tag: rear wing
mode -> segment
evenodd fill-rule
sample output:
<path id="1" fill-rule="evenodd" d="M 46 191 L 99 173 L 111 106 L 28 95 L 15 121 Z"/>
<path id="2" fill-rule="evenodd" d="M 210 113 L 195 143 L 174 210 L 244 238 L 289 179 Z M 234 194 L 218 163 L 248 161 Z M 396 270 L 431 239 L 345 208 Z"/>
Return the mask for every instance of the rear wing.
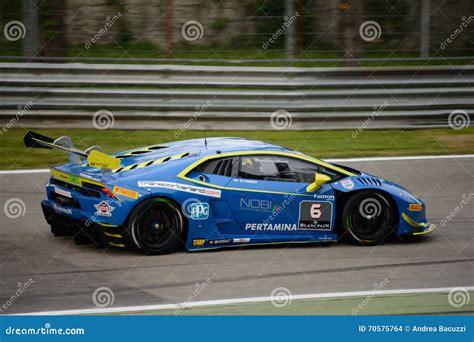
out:
<path id="1" fill-rule="evenodd" d="M 70 162 L 76 164 L 82 164 L 83 162 L 82 158 L 87 159 L 88 164 L 89 166 L 104 169 L 115 169 L 120 167 L 120 159 L 114 157 L 103 153 L 102 148 L 99 146 L 95 145 L 83 151 L 74 147 L 71 137 L 63 136 L 56 139 L 46 136 L 40 134 L 35 132 L 29 131 L 24 137 L 24 143 L 26 147 L 52 149 L 57 149 L 68 153 Z"/>

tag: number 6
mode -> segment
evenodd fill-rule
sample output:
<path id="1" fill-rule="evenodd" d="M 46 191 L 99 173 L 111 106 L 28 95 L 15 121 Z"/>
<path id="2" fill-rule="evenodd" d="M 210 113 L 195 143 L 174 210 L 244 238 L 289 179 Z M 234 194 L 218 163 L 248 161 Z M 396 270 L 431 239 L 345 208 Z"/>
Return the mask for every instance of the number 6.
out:
<path id="1" fill-rule="evenodd" d="M 319 203 L 315 203 L 311 205 L 310 214 L 311 218 L 315 219 L 319 219 L 320 218 L 322 213 L 320 207 L 321 209 L 321 204 Z"/>

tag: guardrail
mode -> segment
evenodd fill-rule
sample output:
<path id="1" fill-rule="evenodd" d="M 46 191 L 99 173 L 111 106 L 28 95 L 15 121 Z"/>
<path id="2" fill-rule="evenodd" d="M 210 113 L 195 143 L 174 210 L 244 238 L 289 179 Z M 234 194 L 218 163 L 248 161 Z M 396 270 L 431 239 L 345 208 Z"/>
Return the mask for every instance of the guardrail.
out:
<path id="1" fill-rule="evenodd" d="M 271 119 L 274 112 L 289 123 L 284 127 L 296 130 L 358 128 L 371 117 L 369 128 L 398 128 L 447 127 L 449 114 L 456 110 L 462 110 L 471 118 L 474 113 L 474 66 L 447 66 L 352 68 L 228 67 L 161 65 L 68 64 L 20 63 L 0 63 L 0 123 L 5 124 L 15 116 L 21 116 L 23 126 L 38 127 L 93 127 L 92 115 L 99 110 L 108 110 L 114 114 L 114 128 L 175 129 L 183 128 L 192 129 L 275 129 L 275 124 Z"/>

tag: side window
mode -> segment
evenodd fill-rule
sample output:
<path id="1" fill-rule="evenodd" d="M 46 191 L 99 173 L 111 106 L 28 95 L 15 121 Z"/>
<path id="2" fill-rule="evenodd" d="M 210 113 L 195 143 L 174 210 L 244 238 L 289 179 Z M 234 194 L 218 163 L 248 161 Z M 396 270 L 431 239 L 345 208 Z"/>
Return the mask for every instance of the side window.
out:
<path id="1" fill-rule="evenodd" d="M 323 166 L 306 161 L 294 158 L 290 158 L 291 162 L 290 163 L 291 170 L 296 174 L 300 182 L 311 183 L 313 182 L 315 177 L 315 173 L 318 173 L 326 175 L 330 177 L 332 182 L 336 180 L 343 177 L 340 173 L 324 167 Z"/>
<path id="2" fill-rule="evenodd" d="M 282 156 L 260 155 L 252 155 L 250 156 L 243 156 L 240 158 L 239 177 L 248 179 L 293 182 L 303 182 L 300 177 L 292 168 L 292 159 L 287 157 Z M 314 178 L 314 171 L 313 173 L 313 180 Z"/>
<path id="3" fill-rule="evenodd" d="M 241 156 L 240 161 L 238 176 L 242 178 L 260 180 L 282 181 L 289 182 L 312 183 L 316 173 L 322 173 L 329 176 L 333 180 L 340 178 L 341 174 L 313 163 L 295 158 L 280 156 L 258 155 L 252 155 L 250 156 Z"/>
<path id="4" fill-rule="evenodd" d="M 213 174 L 230 177 L 232 176 L 233 162 L 233 158 L 222 158 L 218 159 L 212 159 L 201 164 L 197 166 L 194 170 L 200 172 L 209 174 Z"/>
<path id="5" fill-rule="evenodd" d="M 346 177 L 345 175 L 330 169 L 326 168 L 322 166 L 319 166 L 319 170 L 318 172 L 326 175 L 330 177 L 332 182 L 333 181 L 338 180 L 338 179 Z"/>
<path id="6" fill-rule="evenodd" d="M 314 182 L 316 172 L 319 172 L 319 165 L 311 163 L 306 161 L 293 158 L 290 158 L 290 165 L 291 169 L 294 173 L 295 178 L 299 179 L 299 182 L 310 183 Z"/>

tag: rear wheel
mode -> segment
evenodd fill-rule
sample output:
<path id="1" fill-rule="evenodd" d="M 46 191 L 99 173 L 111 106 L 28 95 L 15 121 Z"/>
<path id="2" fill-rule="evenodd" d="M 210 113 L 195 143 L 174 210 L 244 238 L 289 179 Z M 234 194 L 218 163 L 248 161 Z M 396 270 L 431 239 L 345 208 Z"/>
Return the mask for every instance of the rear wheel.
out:
<path id="1" fill-rule="evenodd" d="M 173 202 L 163 198 L 151 198 L 140 203 L 133 211 L 129 219 L 127 227 L 126 242 L 128 246 L 137 251 L 147 254 L 164 254 L 172 252 L 181 243 L 184 236 L 184 226 L 185 222 L 178 205 Z"/>
<path id="2" fill-rule="evenodd" d="M 393 208 L 389 200 L 383 195 L 377 192 L 371 191 L 363 191 L 355 194 L 347 201 L 343 211 L 343 225 L 346 232 L 354 242 L 364 245 L 377 245 L 384 241 L 393 230 L 395 225 L 395 217 Z"/>

